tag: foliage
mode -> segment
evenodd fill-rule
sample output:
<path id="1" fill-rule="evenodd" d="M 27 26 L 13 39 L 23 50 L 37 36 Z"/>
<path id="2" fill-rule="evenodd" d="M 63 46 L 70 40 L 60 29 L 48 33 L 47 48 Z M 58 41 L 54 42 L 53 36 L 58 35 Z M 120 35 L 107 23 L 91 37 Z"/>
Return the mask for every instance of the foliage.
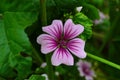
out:
<path id="1" fill-rule="evenodd" d="M 22 80 L 26 79 L 33 80 L 45 80 L 45 77 L 41 76 L 41 74 L 46 73 L 47 73 L 48 69 L 48 67 L 43 68 L 39 68 L 41 64 L 40 62 L 42 61 L 46 61 L 45 59 L 45 55 L 39 54 L 40 53 L 39 44 L 38 46 L 36 42 L 36 38 L 41 32 L 42 34 L 41 27 L 42 27 L 41 22 L 41 13 L 42 15 L 41 8 L 42 8 L 40 4 L 39 0 L 1 0 L 0 3 L 0 80 Z M 120 30 L 119 24 L 120 18 L 120 1 L 118 0 L 105 0 L 107 1 L 101 0 L 62 0 L 64 1 L 58 0 L 46 0 L 47 12 L 47 23 L 50 24 L 55 19 L 60 19 L 64 21 L 68 18 L 72 18 L 75 24 L 80 24 L 84 26 L 84 31 L 79 37 L 86 41 L 86 43 L 85 50 L 93 54 L 111 61 L 119 65 L 120 65 L 120 57 L 119 59 L 120 53 L 119 55 L 120 49 Z M 95 69 L 97 75 L 96 80 L 119 80 L 119 77 L 120 71 L 114 68 L 107 65 L 105 65 L 96 61 L 88 56 L 87 56 L 86 60 L 87 60 L 91 61 L 93 65 L 93 69 Z M 59 75 L 57 76 L 54 75 L 57 80 L 78 80 L 78 78 L 82 80 L 84 80 L 84 78 L 80 77 L 77 70 L 76 66 L 70 66 L 60 65 L 62 66 L 54 67 L 54 72 L 59 72 Z M 106 14 L 108 18 L 103 21 L 104 22 L 99 25 L 95 25 L 93 20 L 100 20 L 99 11 L 101 11 Z M 78 7 L 81 6 L 84 8 L 80 12 L 76 12 L 76 7 Z M 74 55 L 75 59 L 75 63 L 79 60 Z M 41 69 L 39 70 L 36 73 L 36 69 Z M 68 17 L 64 16 L 66 13 Z M 110 76 L 111 77 L 106 77 L 106 76 Z"/>
<path id="2" fill-rule="evenodd" d="M 29 78 L 29 80 L 45 80 L 45 77 L 38 75 L 31 75 Z"/>

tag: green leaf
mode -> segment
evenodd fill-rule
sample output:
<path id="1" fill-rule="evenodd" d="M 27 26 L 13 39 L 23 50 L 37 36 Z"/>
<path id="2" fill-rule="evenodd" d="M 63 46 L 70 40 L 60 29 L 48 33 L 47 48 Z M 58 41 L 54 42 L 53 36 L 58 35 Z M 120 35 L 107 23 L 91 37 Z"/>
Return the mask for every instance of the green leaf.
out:
<path id="1" fill-rule="evenodd" d="M 93 3 L 100 7 L 103 5 L 104 1 L 105 0 L 93 0 Z"/>
<path id="2" fill-rule="evenodd" d="M 19 64 L 14 68 L 17 70 L 18 74 L 17 78 L 16 79 L 16 80 L 20 80 L 25 78 L 29 75 L 28 74 L 32 73 L 31 72 L 32 61 L 31 57 L 25 57 L 27 58 L 22 57 L 18 59 L 19 58 L 17 58 L 19 62 Z"/>
<path id="3" fill-rule="evenodd" d="M 45 80 L 45 77 L 40 75 L 33 75 L 29 77 L 29 80 Z"/>
<path id="4" fill-rule="evenodd" d="M 94 6 L 90 4 L 85 3 L 84 5 L 83 3 L 83 10 L 82 10 L 84 14 L 88 16 L 89 18 L 93 20 L 98 19 L 100 18 L 98 9 Z"/>
<path id="5" fill-rule="evenodd" d="M 23 79 L 31 72 L 32 58 L 28 56 L 28 57 L 23 56 L 22 53 L 29 55 L 31 54 L 31 45 L 27 36 L 25 32 L 24 33 L 25 28 L 31 25 L 32 25 L 32 24 L 37 18 L 37 14 L 28 13 L 22 12 L 5 12 L 3 16 L 3 20 L 0 20 L 0 39 L 1 37 L 0 42 L 0 75 L 2 75 L 6 77 L 11 77 L 16 76 L 15 74 L 17 71 L 18 75 L 17 73 L 17 79 L 15 80 L 21 80 Z M 5 76 L 7 75 L 12 75 L 10 76 Z"/>
<path id="6" fill-rule="evenodd" d="M 66 74 L 67 72 L 68 71 L 61 66 L 57 66 L 56 68 L 55 66 L 56 71 L 57 71 L 61 74 Z"/>
<path id="7" fill-rule="evenodd" d="M 8 51 L 9 47 L 7 44 L 7 38 L 4 36 L 6 36 L 4 28 L 4 24 L 3 20 L 0 20 L 0 75 L 4 76 L 2 77 L 7 77 L 5 76 L 10 77 L 14 77 L 15 76 L 15 72 L 13 72 L 13 70 L 9 65 L 8 61 L 9 55 L 9 49 Z"/>
<path id="8" fill-rule="evenodd" d="M 38 9 L 38 5 L 39 3 L 35 1 L 37 0 L 1 0 L 0 3 L 0 13 L 4 13 L 6 11 L 36 11 Z M 36 7 L 36 5 L 37 5 L 37 6 Z"/>
<path id="9" fill-rule="evenodd" d="M 91 26 L 93 25 L 91 20 L 86 16 L 82 13 L 77 13 L 77 15 L 76 13 L 74 17 L 73 15 L 73 19 L 74 23 L 83 25 L 84 27 L 84 32 L 80 35 L 80 39 L 81 38 L 85 40 L 90 39 L 90 38 L 92 34 L 92 27 Z"/>

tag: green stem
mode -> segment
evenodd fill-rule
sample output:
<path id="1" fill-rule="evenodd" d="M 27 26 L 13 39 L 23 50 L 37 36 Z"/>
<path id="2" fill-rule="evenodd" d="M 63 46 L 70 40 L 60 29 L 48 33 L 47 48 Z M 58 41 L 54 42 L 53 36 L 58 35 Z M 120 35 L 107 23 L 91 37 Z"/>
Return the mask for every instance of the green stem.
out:
<path id="1" fill-rule="evenodd" d="M 43 26 L 47 25 L 47 20 L 46 7 L 46 0 L 40 0 L 41 10 L 41 20 L 42 26 Z M 49 80 L 54 80 L 54 76 L 53 67 L 51 64 L 51 54 L 49 54 L 46 56 L 47 68 L 47 72 Z"/>
<path id="2" fill-rule="evenodd" d="M 40 0 L 41 12 L 41 20 L 42 26 L 48 25 L 47 24 L 47 20 L 46 7 L 46 0 Z"/>
<path id="3" fill-rule="evenodd" d="M 99 57 L 91 54 L 89 53 L 87 53 L 88 57 L 90 57 L 96 60 L 108 65 L 115 68 L 120 70 L 120 65 L 114 63 L 105 59 Z"/>
<path id="4" fill-rule="evenodd" d="M 50 80 L 54 80 L 54 75 L 53 66 L 51 64 L 51 53 L 50 53 L 46 56 L 47 68 L 47 72 L 49 79 Z"/>

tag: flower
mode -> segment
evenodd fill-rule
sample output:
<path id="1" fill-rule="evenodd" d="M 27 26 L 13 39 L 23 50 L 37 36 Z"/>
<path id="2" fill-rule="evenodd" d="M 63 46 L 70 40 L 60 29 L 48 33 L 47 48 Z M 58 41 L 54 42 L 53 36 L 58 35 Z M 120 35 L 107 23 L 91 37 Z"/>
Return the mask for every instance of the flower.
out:
<path id="1" fill-rule="evenodd" d="M 83 26 L 79 24 L 75 25 L 72 21 L 71 19 L 68 19 L 65 23 L 64 27 L 61 20 L 53 20 L 52 24 L 48 26 L 43 27 L 42 30 L 48 34 L 42 34 L 37 37 L 37 43 L 41 45 L 41 51 L 43 54 L 47 54 L 53 51 L 54 51 L 53 55 L 52 56 L 51 61 L 54 66 L 57 66 L 61 64 L 72 65 L 74 64 L 74 62 L 73 58 L 71 54 L 72 53 L 78 57 L 81 58 L 85 58 L 86 56 L 86 54 L 84 50 L 85 43 L 86 42 L 81 39 L 77 38 L 74 37 L 76 37 L 84 31 L 84 27 Z"/>
<path id="2" fill-rule="evenodd" d="M 97 20 L 98 19 L 94 20 L 95 25 L 97 25 L 103 23 L 104 19 L 106 18 L 105 14 L 103 14 L 100 10 L 99 13 L 100 18 L 101 19 Z"/>
<path id="3" fill-rule="evenodd" d="M 94 72 L 91 68 L 91 63 L 87 62 L 88 61 L 79 60 L 79 63 L 78 61 L 76 65 L 78 66 L 78 71 L 80 72 L 80 76 L 83 76 L 81 77 L 85 76 L 85 79 L 88 80 L 93 80 L 93 76 L 94 78 L 96 76 Z"/>

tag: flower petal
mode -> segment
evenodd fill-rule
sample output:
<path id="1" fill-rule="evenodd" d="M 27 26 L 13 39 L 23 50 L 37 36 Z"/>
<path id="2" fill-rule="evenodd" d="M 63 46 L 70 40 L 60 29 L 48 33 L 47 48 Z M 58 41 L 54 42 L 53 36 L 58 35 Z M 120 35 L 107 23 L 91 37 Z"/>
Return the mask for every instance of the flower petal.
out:
<path id="1" fill-rule="evenodd" d="M 81 73 L 79 74 L 81 77 L 85 76 L 85 74 L 80 66 L 79 68 L 78 66 L 78 71 Z"/>
<path id="2" fill-rule="evenodd" d="M 91 76 L 85 76 L 85 79 L 88 80 L 93 80 L 93 77 Z"/>
<path id="3" fill-rule="evenodd" d="M 86 54 L 84 50 L 85 43 L 86 42 L 78 38 L 76 38 L 71 40 L 70 40 L 67 45 L 67 48 L 75 55 L 80 58 L 85 58 L 86 56 Z"/>
<path id="4" fill-rule="evenodd" d="M 53 52 L 52 59 L 51 60 L 53 65 L 56 66 L 57 66 L 63 63 L 64 64 L 69 65 L 73 65 L 74 63 L 73 57 L 72 56 L 68 50 L 64 48 L 57 48 L 54 53 Z"/>
<path id="5" fill-rule="evenodd" d="M 44 32 L 45 32 L 58 39 L 61 37 L 63 30 L 63 25 L 61 20 L 54 20 L 51 25 L 47 26 L 42 28 Z"/>
<path id="6" fill-rule="evenodd" d="M 74 38 L 80 34 L 84 31 L 84 27 L 83 26 L 79 24 L 75 25 L 72 21 L 71 19 L 68 19 L 65 24 L 64 27 L 64 35 L 65 39 L 70 39 Z"/>
<path id="7" fill-rule="evenodd" d="M 57 44 L 54 38 L 51 36 L 47 34 L 43 34 L 37 37 L 37 43 L 41 45 L 41 52 L 45 54 L 49 53 L 50 52 L 51 52 L 57 48 Z"/>
<path id="8" fill-rule="evenodd" d="M 89 68 L 93 65 L 89 62 L 81 60 L 79 60 L 79 63 L 78 61 L 76 65 L 80 67 L 84 66 L 83 65 L 88 67 Z"/>

